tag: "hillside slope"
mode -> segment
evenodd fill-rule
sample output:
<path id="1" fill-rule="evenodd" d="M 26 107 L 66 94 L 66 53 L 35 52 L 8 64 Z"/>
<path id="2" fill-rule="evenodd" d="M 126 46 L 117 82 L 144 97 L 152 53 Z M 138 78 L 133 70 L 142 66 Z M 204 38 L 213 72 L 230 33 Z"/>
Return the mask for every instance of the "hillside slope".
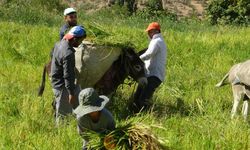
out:
<path id="1" fill-rule="evenodd" d="M 205 14 L 206 0 L 162 0 L 162 2 L 164 10 L 170 11 L 171 12 L 177 14 L 178 17 L 191 17 L 195 16 L 201 19 L 203 18 Z M 69 0 L 65 0 L 66 3 L 73 7 L 83 8 L 86 9 L 87 12 L 92 12 L 108 6 L 108 1 L 106 0 L 91 0 L 79 1 L 81 0 L 75 1 L 73 2 Z M 145 7 L 145 3 L 149 0 L 138 0 L 137 2 L 137 6 L 139 9 L 143 9 Z M 117 1 L 119 0 L 115 0 Z"/>

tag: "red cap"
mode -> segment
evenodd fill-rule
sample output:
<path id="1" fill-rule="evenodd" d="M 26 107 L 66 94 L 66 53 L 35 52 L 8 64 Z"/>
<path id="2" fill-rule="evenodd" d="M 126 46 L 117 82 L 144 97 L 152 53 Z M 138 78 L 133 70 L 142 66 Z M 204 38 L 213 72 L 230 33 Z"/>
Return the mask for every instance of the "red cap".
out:
<path id="1" fill-rule="evenodd" d="M 73 38 L 75 36 L 69 33 L 68 33 L 62 38 L 68 40 L 69 40 Z"/>
<path id="2" fill-rule="evenodd" d="M 155 22 L 151 22 L 153 23 L 150 23 L 145 31 L 147 32 L 153 29 L 155 29 L 160 30 L 160 26 L 159 23 Z"/>

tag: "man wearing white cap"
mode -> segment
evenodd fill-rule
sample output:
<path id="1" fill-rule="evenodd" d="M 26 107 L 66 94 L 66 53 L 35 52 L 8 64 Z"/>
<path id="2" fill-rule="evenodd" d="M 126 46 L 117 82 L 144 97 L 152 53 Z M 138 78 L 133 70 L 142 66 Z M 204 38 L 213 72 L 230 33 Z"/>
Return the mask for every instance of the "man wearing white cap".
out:
<path id="1" fill-rule="evenodd" d="M 64 10 L 64 16 L 65 24 L 61 27 L 60 32 L 60 40 L 64 37 L 65 33 L 71 29 L 69 28 L 73 28 L 72 27 L 77 25 L 77 13 L 75 9 L 73 8 L 68 8 Z"/>
<path id="2" fill-rule="evenodd" d="M 101 95 L 99 96 L 96 91 L 92 88 L 87 88 L 83 90 L 82 90 L 79 95 L 79 106 L 75 109 L 74 110 L 75 115 L 76 113 L 78 124 L 78 128 L 79 134 L 83 136 L 84 137 L 85 137 L 83 141 L 83 150 L 87 149 L 87 143 L 88 139 L 85 138 L 87 137 L 83 135 L 86 130 L 96 131 L 94 132 L 102 133 L 106 131 L 111 131 L 115 129 L 115 123 L 114 119 L 112 115 L 108 110 L 104 108 L 105 106 L 109 101 L 108 97 Z"/>
<path id="3" fill-rule="evenodd" d="M 62 40 L 65 34 L 73 27 L 77 25 L 77 17 L 76 10 L 73 8 L 68 8 L 64 10 L 64 17 L 65 23 L 60 29 L 60 31 L 59 36 L 60 36 L 60 40 Z M 54 51 L 54 47 L 51 50 L 50 55 L 51 59 Z"/>
<path id="4" fill-rule="evenodd" d="M 77 96 L 77 92 L 79 92 L 79 88 L 75 84 L 75 51 L 73 47 L 77 47 L 81 44 L 82 40 L 86 37 L 86 33 L 83 27 L 79 26 L 74 26 L 76 27 L 71 28 L 69 32 L 65 35 L 61 41 L 55 44 L 52 60 L 51 67 L 51 79 L 56 105 L 56 123 L 58 124 L 61 117 L 65 116 L 72 113 L 72 107 L 75 108 L 78 104 Z"/>

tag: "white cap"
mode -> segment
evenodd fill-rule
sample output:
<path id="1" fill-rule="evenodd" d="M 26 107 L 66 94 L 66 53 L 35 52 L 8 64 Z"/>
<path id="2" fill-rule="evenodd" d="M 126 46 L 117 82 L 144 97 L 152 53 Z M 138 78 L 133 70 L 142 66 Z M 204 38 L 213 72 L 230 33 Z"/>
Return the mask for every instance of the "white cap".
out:
<path id="1" fill-rule="evenodd" d="M 76 13 L 76 10 L 73 8 L 68 8 L 64 10 L 64 16 L 65 16 L 71 13 Z"/>

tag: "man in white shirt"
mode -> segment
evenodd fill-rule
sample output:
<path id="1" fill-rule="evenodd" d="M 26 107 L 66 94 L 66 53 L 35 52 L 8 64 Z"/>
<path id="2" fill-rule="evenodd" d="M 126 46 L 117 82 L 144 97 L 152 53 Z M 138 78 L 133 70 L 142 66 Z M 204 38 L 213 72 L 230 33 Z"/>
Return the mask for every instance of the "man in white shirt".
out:
<path id="1" fill-rule="evenodd" d="M 165 75 L 166 63 L 167 51 L 167 47 L 161 34 L 160 25 L 156 22 L 151 22 L 146 30 L 146 32 L 147 32 L 150 39 L 151 39 L 147 50 L 140 57 L 144 62 L 145 64 L 146 72 L 148 83 L 146 87 L 142 87 L 138 86 L 134 96 L 134 106 L 136 106 L 134 110 L 136 112 L 149 108 L 149 101 L 157 87 L 164 81 Z"/>

